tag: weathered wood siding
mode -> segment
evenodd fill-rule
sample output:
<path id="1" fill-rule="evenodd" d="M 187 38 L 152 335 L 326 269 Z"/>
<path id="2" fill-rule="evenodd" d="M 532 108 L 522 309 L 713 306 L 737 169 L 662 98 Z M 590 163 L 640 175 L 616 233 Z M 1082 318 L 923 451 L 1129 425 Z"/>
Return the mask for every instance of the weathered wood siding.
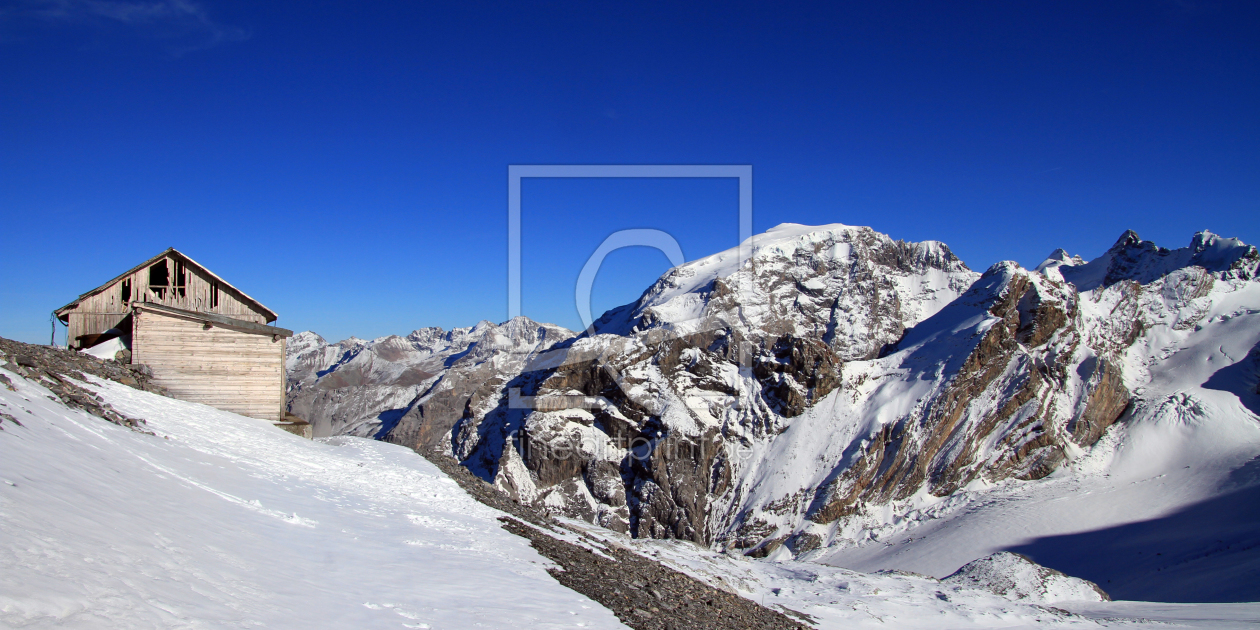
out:
<path id="1" fill-rule="evenodd" d="M 127 313 L 132 302 L 152 302 L 186 310 L 219 314 L 238 319 L 263 324 L 268 323 L 267 314 L 248 302 L 237 290 L 215 280 L 198 267 L 176 255 L 169 255 L 137 270 L 129 275 L 117 280 L 99 292 L 83 298 L 69 316 L 68 339 L 72 346 L 79 335 L 102 333 L 117 324 L 122 318 L 97 317 L 97 315 Z M 150 269 L 164 260 L 167 266 L 168 285 L 163 288 L 150 286 Z M 178 283 L 176 262 L 182 266 L 184 273 L 182 288 Z M 129 299 L 124 301 L 124 284 L 129 284 Z"/>
<path id="2" fill-rule="evenodd" d="M 153 370 L 156 382 L 166 388 L 177 398 L 209 405 L 246 416 L 278 422 L 282 419 L 285 383 L 284 361 L 285 339 L 272 336 L 240 332 L 217 326 L 206 328 L 202 322 L 142 310 L 136 313 L 133 325 L 133 363 L 144 364 Z"/>

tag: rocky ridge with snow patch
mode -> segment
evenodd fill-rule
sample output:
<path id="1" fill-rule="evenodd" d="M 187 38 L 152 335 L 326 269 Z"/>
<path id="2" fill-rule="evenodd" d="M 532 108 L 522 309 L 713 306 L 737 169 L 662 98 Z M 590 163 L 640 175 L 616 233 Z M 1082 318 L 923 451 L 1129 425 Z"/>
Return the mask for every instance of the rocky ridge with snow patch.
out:
<path id="1" fill-rule="evenodd" d="M 1015 601 L 1051 604 L 1063 601 L 1111 601 L 1110 596 L 1093 582 L 1065 575 L 1058 571 L 1041 566 L 1025 556 L 1009 552 L 999 552 L 971 562 L 941 581 L 946 584 L 954 584 L 986 589 Z"/>

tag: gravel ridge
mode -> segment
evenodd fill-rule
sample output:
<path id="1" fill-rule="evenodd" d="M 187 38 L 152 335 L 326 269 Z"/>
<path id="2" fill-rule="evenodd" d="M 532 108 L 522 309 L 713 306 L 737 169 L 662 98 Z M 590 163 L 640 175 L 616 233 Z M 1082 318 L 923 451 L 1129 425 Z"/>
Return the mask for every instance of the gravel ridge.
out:
<path id="1" fill-rule="evenodd" d="M 636 630 L 730 629 L 767 630 L 805 630 L 813 627 L 787 615 L 730 592 L 716 588 L 633 552 L 602 542 L 561 526 L 546 516 L 516 502 L 472 474 L 448 456 L 435 449 L 420 454 L 441 469 L 477 500 L 510 515 L 499 518 L 505 530 L 528 539 L 540 554 L 560 566 L 548 570 L 560 583 L 612 610 L 623 623 Z M 582 545 L 561 539 L 579 537 Z"/>

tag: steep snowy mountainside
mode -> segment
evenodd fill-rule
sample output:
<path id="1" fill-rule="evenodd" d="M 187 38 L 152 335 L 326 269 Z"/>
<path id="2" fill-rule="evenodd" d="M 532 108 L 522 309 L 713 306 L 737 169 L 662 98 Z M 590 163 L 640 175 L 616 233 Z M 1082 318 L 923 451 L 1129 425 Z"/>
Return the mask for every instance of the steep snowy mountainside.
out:
<path id="1" fill-rule="evenodd" d="M 1260 378 L 1260 365 L 1253 359 L 1260 344 L 1260 283 L 1233 263 L 1214 273 L 1196 265 L 1173 270 L 1149 283 L 1118 282 L 1078 294 L 1085 343 L 1109 354 L 1132 398 L 1124 414 L 1092 448 L 1071 457 L 1068 465 L 1036 484 L 981 481 L 947 497 L 919 496 L 850 519 L 829 549 L 818 553 L 826 562 L 866 570 L 898 568 L 942 576 L 974 558 L 1002 549 L 1014 549 L 1065 573 L 1095 581 L 1117 597 L 1169 601 L 1252 601 L 1260 598 L 1260 539 L 1254 534 L 1260 513 L 1241 509 L 1260 496 L 1260 478 L 1246 474 L 1260 459 L 1260 417 L 1256 416 L 1254 385 Z"/>
<path id="2" fill-rule="evenodd" d="M 477 427 L 471 447 L 456 452 L 493 476 L 498 485 L 517 498 L 642 537 L 678 537 L 758 555 L 806 554 L 821 547 L 857 545 L 886 520 L 929 519 L 963 505 L 975 488 L 1041 479 L 1084 457 L 1117 420 L 1142 408 L 1155 368 L 1170 358 L 1171 330 L 1211 344 L 1221 333 L 1211 318 L 1236 318 L 1259 306 L 1248 265 L 1253 250 L 1234 241 L 1198 235 L 1193 254 L 1172 256 L 1143 245 L 1120 268 L 1150 281 L 1118 281 L 1083 293 L 1048 264 L 1038 273 L 1008 262 L 994 265 L 958 296 L 880 347 L 880 356 L 843 360 L 815 330 L 794 324 L 776 329 L 778 337 L 736 323 L 713 331 L 690 320 L 646 317 L 647 328 L 617 336 L 602 334 L 577 340 L 564 349 L 571 357 L 556 368 L 527 373 L 519 384 L 542 399 L 577 394 L 604 400 L 596 409 L 551 408 L 513 414 L 502 407 L 461 423 Z M 608 314 L 603 324 L 686 297 L 702 307 L 685 314 L 713 312 L 712 292 L 702 301 L 683 290 L 706 286 L 706 275 L 669 273 L 634 308 Z M 755 368 L 748 374 L 737 369 L 735 346 L 751 348 Z M 998 549 L 974 547 L 941 575 Z M 1249 346 L 1223 353 L 1215 365 L 1223 368 L 1248 355 Z M 650 446 L 642 457 L 619 446 L 637 440 Z M 841 295 L 859 305 L 870 305 L 865 293 L 854 291 Z M 1229 264 L 1208 269 L 1193 263 L 1223 260 Z M 692 322 L 684 335 L 670 321 Z M 1061 253 L 1057 258 L 1076 267 L 1081 261 Z M 727 311 L 738 314 L 744 305 L 736 300 Z M 824 243 L 836 235 L 822 229 Z"/>
<path id="3" fill-rule="evenodd" d="M 838 389 L 755 452 L 740 482 L 742 523 L 732 543 L 744 546 L 764 538 L 768 553 L 784 542 L 798 550 L 831 542 L 839 535 L 836 524 L 877 505 L 910 500 L 919 495 L 947 496 L 978 479 L 1041 478 L 1092 441 L 1121 413 L 1129 398 L 1112 364 L 1082 344 L 1074 292 L 1009 262 L 991 267 L 963 296 L 907 332 L 895 351 L 875 360 L 845 363 L 843 380 Z"/>
<path id="4" fill-rule="evenodd" d="M 484 321 L 473 327 L 445 331 L 435 327 L 418 329 L 405 337 L 389 336 L 369 341 L 351 338 L 331 345 L 311 331 L 300 333 L 291 338 L 287 351 L 288 388 L 287 397 L 289 411 L 311 422 L 316 436 L 343 434 L 371 436 L 393 428 L 407 412 L 428 397 L 461 386 L 449 375 L 450 371 L 488 371 L 479 366 L 490 362 L 492 372 L 508 367 L 505 356 L 520 361 L 573 335 L 571 331 L 549 324 L 540 324 L 522 317 L 498 325 Z"/>
<path id="5" fill-rule="evenodd" d="M 896 341 L 904 329 L 929 316 L 962 293 L 977 276 L 942 243 L 934 241 L 915 243 L 896 241 L 869 228 L 840 225 L 812 226 L 782 224 L 750 239 L 750 260 L 741 266 L 739 247 L 681 265 L 667 272 L 634 303 L 610 311 L 594 323 L 596 333 L 626 335 L 654 328 L 664 328 L 681 336 L 719 328 L 735 328 L 751 339 L 785 336 L 816 338 L 828 344 L 841 360 L 872 358 L 886 344 Z"/>
<path id="6" fill-rule="evenodd" d="M 1086 261 L 1078 255 L 1076 256 L 1069 255 L 1066 250 L 1059 248 L 1053 252 L 1042 262 L 1037 266 L 1034 270 L 1040 273 L 1049 268 L 1064 266 L 1084 265 Z"/>
<path id="7" fill-rule="evenodd" d="M 783 225 L 753 239 L 751 259 L 741 266 L 737 248 L 669 270 L 637 303 L 607 312 L 587 333 L 555 350 L 553 359 L 536 364 L 505 386 L 544 403 L 530 412 L 492 398 L 470 408 L 453 431 L 454 454 L 470 468 L 522 502 L 540 505 L 637 535 L 683 537 L 707 544 L 730 517 L 729 506 L 710 503 L 727 491 L 737 464 L 728 449 L 758 441 L 785 429 L 787 418 L 798 416 L 835 389 L 844 361 L 876 356 L 899 339 L 906 329 L 957 298 L 977 277 L 941 243 L 904 243 L 862 227 Z M 632 453 L 635 442 L 672 447 Z M 601 400 L 593 407 L 566 399 Z"/>
<path id="8" fill-rule="evenodd" d="M 0 371 L 15 387 L 0 387 L 0 411 L 20 418 L 21 426 L 5 421 L 0 432 L 0 627 L 13 628 L 316 628 L 625 627 L 606 609 L 557 583 L 544 569 L 550 564 L 521 539 L 502 530 L 496 518 L 502 514 L 476 502 L 432 465 L 410 450 L 379 442 L 341 436 L 317 443 L 285 433 L 264 422 L 90 378 L 94 389 L 120 413 L 147 421 L 149 435 L 117 426 L 50 400 L 50 391 L 7 370 Z"/>

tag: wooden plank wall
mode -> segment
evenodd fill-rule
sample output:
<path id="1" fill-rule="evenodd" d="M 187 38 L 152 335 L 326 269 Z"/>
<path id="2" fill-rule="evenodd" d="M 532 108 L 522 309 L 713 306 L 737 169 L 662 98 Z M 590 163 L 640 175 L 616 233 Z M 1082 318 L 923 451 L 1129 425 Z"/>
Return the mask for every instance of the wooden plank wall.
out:
<path id="1" fill-rule="evenodd" d="M 239 332 L 216 326 L 206 330 L 203 323 L 142 310 L 136 314 L 133 325 L 133 362 L 149 366 L 154 372 L 156 382 L 166 388 L 178 399 L 202 403 L 246 416 L 278 422 L 282 420 L 285 385 L 284 358 L 285 339 L 274 340 L 273 336 Z"/>
<path id="2" fill-rule="evenodd" d="M 111 314 L 128 312 L 131 302 L 143 301 L 152 302 L 192 311 L 213 313 L 256 323 L 267 324 L 267 317 L 258 309 L 245 301 L 239 293 L 216 281 L 196 267 L 185 262 L 185 284 L 183 297 L 174 288 L 167 288 L 160 297 L 149 285 L 150 267 L 144 267 L 132 274 L 119 280 L 100 292 L 84 298 L 69 318 L 68 338 L 72 346 L 79 335 L 100 333 L 117 324 L 119 318 L 105 325 L 109 318 L 76 317 L 75 314 Z M 172 285 L 176 282 L 176 256 L 167 255 L 165 259 L 167 264 L 168 280 Z M 131 283 L 130 302 L 122 302 L 122 284 L 128 279 Z M 219 289 L 218 305 L 212 306 L 212 290 L 216 283 Z"/>

